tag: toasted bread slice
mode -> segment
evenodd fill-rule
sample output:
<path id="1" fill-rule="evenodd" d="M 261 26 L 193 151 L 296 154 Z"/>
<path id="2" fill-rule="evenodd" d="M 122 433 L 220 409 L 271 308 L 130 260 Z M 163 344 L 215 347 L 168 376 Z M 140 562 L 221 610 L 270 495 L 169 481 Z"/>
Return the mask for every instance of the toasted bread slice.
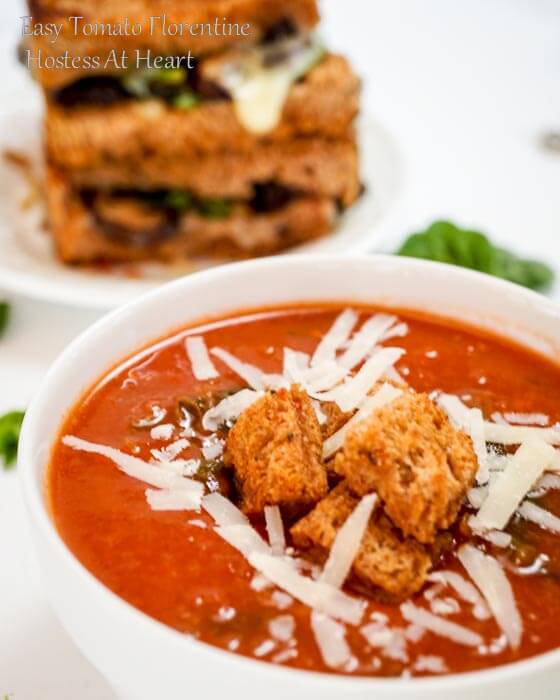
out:
<path id="1" fill-rule="evenodd" d="M 64 24 L 61 36 L 55 43 L 50 35 L 32 38 L 29 48 L 36 57 L 40 51 L 44 59 L 63 57 L 66 51 L 76 58 L 99 56 L 103 62 L 112 50 L 129 52 L 151 50 L 155 54 L 172 56 L 185 54 L 190 49 L 195 56 L 218 51 L 230 46 L 255 44 L 286 31 L 301 32 L 310 31 L 318 22 L 319 14 L 316 0 L 193 0 L 82 0 L 77 8 L 76 0 L 28 0 L 30 13 L 36 23 L 56 22 Z M 214 24 L 217 18 L 240 26 L 249 24 L 248 36 L 223 32 L 217 35 L 206 30 L 196 35 L 164 32 L 160 21 L 152 23 L 151 18 L 164 16 L 168 25 L 183 25 Z M 138 23 L 142 28 L 137 36 L 120 36 L 110 35 L 84 36 L 79 25 L 77 34 L 70 18 L 77 15 L 83 17 L 83 23 L 102 25 L 123 23 L 128 16 L 130 23 Z M 35 69 L 36 78 L 47 88 L 60 87 L 92 72 L 81 68 Z"/>
<path id="2" fill-rule="evenodd" d="M 223 198 L 238 200 L 252 199 L 255 184 L 273 182 L 298 193 L 335 199 L 343 209 L 355 202 L 361 191 L 359 162 L 356 144 L 352 141 L 332 141 L 319 138 L 310 138 L 284 142 L 263 144 L 254 150 L 246 153 L 228 152 L 211 154 L 197 158 L 184 158 L 179 152 L 170 158 L 155 152 L 147 152 L 143 158 L 118 161 L 107 159 L 95 166 L 65 171 L 73 184 L 80 188 L 127 189 L 151 190 L 156 189 L 186 189 L 200 197 Z"/>
<path id="3" fill-rule="evenodd" d="M 240 259 L 274 253 L 328 234 L 337 220 L 337 204 L 328 197 L 311 195 L 295 197 L 283 206 L 261 214 L 242 201 L 233 205 L 228 216 L 220 219 L 207 218 L 195 212 L 189 212 L 170 219 L 161 214 L 146 212 L 141 202 L 128 202 L 114 209 L 111 225 L 107 226 L 64 175 L 51 167 L 48 171 L 47 194 L 49 224 L 59 256 L 65 262 L 71 264 L 84 264 L 102 261 L 119 262 L 132 262 L 146 260 L 174 262 L 202 256 L 219 259 Z"/>
<path id="4" fill-rule="evenodd" d="M 352 124 L 359 110 L 360 82 L 345 59 L 341 56 L 329 55 L 302 80 L 292 87 L 284 108 L 281 122 L 275 130 L 263 136 L 249 133 L 236 118 L 233 104 L 229 101 L 208 101 L 187 112 L 172 108 L 160 101 L 130 101 L 108 107 L 101 106 L 64 109 L 49 99 L 46 122 L 46 139 L 49 158 L 60 167 L 66 169 L 82 169 L 95 168 L 107 161 L 136 163 L 149 154 L 157 153 L 160 159 L 167 160 L 179 156 L 186 161 L 207 154 L 228 151 L 250 152 L 263 143 L 279 143 L 303 136 L 322 136 L 329 139 L 349 139 L 352 134 Z"/>

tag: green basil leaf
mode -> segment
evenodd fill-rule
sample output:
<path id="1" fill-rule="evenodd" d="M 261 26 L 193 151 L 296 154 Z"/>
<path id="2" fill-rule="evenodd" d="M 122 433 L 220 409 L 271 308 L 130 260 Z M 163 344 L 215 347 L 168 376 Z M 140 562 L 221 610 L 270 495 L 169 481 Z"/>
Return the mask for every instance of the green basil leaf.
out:
<path id="1" fill-rule="evenodd" d="M 192 92 L 185 90 L 172 99 L 172 104 L 174 108 L 185 111 L 190 111 L 195 108 L 201 103 L 201 99 L 197 95 Z"/>
<path id="2" fill-rule="evenodd" d="M 3 462 L 5 470 L 11 468 L 15 462 L 17 455 L 18 445 L 21 428 L 25 413 L 17 410 L 6 414 L 0 417 L 0 458 Z"/>
<path id="3" fill-rule="evenodd" d="M 472 269 L 505 279 L 535 290 L 544 290 L 554 282 L 554 272 L 549 266 L 542 262 L 524 259 L 507 250 L 494 246 L 488 238 L 480 232 L 462 229 L 449 221 L 436 221 L 424 231 L 410 236 L 397 251 L 397 255 L 433 260 Z"/>
<path id="4" fill-rule="evenodd" d="M 9 304 L 5 302 L 0 302 L 0 337 L 3 336 L 6 330 L 9 323 L 10 318 L 11 308 Z"/>
<path id="5" fill-rule="evenodd" d="M 190 192 L 181 190 L 171 190 L 165 197 L 165 205 L 180 212 L 185 212 L 191 209 L 195 206 L 195 200 Z"/>

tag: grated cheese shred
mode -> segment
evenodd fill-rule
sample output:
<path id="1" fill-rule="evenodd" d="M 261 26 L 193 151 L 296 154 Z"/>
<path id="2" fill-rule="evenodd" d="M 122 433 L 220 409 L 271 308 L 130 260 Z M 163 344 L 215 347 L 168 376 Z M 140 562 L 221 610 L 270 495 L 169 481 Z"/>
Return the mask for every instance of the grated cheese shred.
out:
<path id="1" fill-rule="evenodd" d="M 197 380 L 202 381 L 219 378 L 219 374 L 210 357 L 208 351 L 204 338 L 200 336 L 192 336 L 186 338 L 185 343 L 186 352 L 191 364 L 193 375 Z"/>
<path id="2" fill-rule="evenodd" d="M 523 626 L 520 614 L 516 604 L 511 585 L 503 569 L 497 560 L 489 555 L 485 554 L 472 545 L 466 544 L 459 549 L 458 558 L 472 579 L 483 595 L 498 624 L 506 636 L 510 645 L 514 649 L 518 647 L 521 641 Z"/>
<path id="3" fill-rule="evenodd" d="M 362 498 L 362 499 L 339 530 L 330 551 L 328 559 L 321 575 L 320 581 L 339 588 L 343 585 L 351 569 L 359 550 L 370 519 L 377 500 L 377 494 L 371 494 Z"/>
<path id="4" fill-rule="evenodd" d="M 494 529 L 501 530 L 505 527 L 523 499 L 553 460 L 555 456 L 555 450 L 549 445 L 541 440 L 532 438 L 521 445 L 504 470 L 490 485 L 488 495 L 474 519 L 473 525 L 483 530 Z"/>
<path id="5" fill-rule="evenodd" d="M 264 510 L 267 531 L 272 552 L 275 556 L 279 556 L 283 555 L 286 547 L 286 542 L 283 522 L 280 510 L 278 506 L 266 506 Z"/>

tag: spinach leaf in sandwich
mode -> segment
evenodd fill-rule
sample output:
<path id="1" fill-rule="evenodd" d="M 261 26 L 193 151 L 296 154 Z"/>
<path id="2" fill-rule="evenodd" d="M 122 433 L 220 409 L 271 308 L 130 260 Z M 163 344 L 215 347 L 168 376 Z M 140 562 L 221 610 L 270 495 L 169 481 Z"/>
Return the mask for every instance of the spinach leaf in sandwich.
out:
<path id="1" fill-rule="evenodd" d="M 424 231 L 410 236 L 397 252 L 397 255 L 427 259 L 451 264 L 479 271 L 537 290 L 543 290 L 549 287 L 554 280 L 554 271 L 544 263 L 532 260 L 524 259 L 505 249 L 493 245 L 487 236 L 479 232 L 462 229 L 450 222 L 444 221 L 437 221 Z"/>
<path id="2" fill-rule="evenodd" d="M 219 219 L 226 218 L 231 215 L 232 207 L 231 202 L 223 198 L 211 198 L 211 199 L 200 200 L 199 210 L 202 216 L 209 219 Z"/>
<path id="3" fill-rule="evenodd" d="M 195 211 L 204 218 L 213 219 L 221 219 L 229 217 L 232 211 L 232 202 L 224 198 L 199 198 L 187 191 L 179 190 L 173 190 L 166 194 L 163 205 L 181 213 L 185 213 L 189 211 Z"/>

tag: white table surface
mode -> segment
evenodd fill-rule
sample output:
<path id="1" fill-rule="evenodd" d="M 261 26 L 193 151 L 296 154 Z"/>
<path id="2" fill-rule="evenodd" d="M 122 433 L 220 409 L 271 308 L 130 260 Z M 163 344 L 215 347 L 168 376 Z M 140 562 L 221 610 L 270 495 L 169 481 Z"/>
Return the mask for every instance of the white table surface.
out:
<path id="1" fill-rule="evenodd" d="M 350 55 L 366 82 L 365 108 L 392 132 L 404 156 L 406 183 L 399 205 L 383 222 L 387 250 L 393 249 L 404 235 L 440 216 L 490 232 L 493 238 L 526 254 L 545 259 L 560 269 L 560 156 L 544 151 L 538 143 L 543 131 L 560 127 L 560 3 L 556 0 L 471 0 L 462 3 L 438 0 L 323 0 L 325 19 L 324 32 L 332 45 Z M 0 474 L 0 694 L 19 700 L 108 700 L 114 696 L 106 683 L 79 653 L 52 614 L 44 598 L 30 547 L 16 473 Z M 100 315 L 13 298 L 13 322 L 6 337 L 0 341 L 0 412 L 25 407 L 50 363 L 70 341 Z M 0 101 L 19 91 L 27 78 L 14 61 L 15 38 L 22 6 L 18 0 L 0 4 Z"/>

